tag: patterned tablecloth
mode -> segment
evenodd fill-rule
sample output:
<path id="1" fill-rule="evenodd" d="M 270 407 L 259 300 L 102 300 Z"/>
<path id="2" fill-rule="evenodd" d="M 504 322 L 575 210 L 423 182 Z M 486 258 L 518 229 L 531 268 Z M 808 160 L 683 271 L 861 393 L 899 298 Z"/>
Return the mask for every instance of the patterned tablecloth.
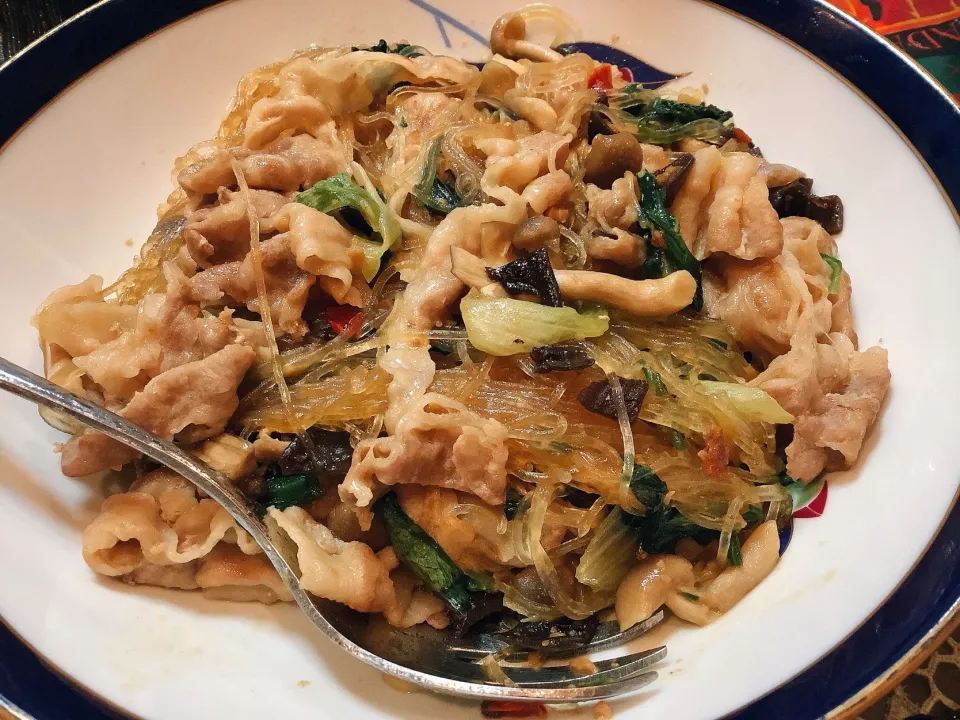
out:
<path id="1" fill-rule="evenodd" d="M 918 62 L 960 101 L 960 0 L 828 0 L 835 6 L 876 30 Z M 960 720 L 960 630 L 931 655 L 925 664 L 892 692 L 861 715 L 862 720 L 924 720 L 928 717 L 938 720 Z M 0 62 L 11 56 L 45 31 L 91 4 L 93 0 L 0 0 Z"/>

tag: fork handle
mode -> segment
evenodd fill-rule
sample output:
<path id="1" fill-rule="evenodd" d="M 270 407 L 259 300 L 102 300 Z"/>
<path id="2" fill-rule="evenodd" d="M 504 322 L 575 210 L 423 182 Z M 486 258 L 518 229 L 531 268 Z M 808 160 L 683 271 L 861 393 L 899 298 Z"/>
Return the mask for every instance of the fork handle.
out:
<path id="1" fill-rule="evenodd" d="M 174 444 L 150 433 L 110 411 L 79 397 L 14 363 L 0 357 L 0 388 L 36 404 L 53 409 L 140 452 L 183 476 L 225 508 L 236 521 L 262 546 L 267 539 L 266 528 L 258 518 L 251 513 L 244 498 L 228 478 Z"/>

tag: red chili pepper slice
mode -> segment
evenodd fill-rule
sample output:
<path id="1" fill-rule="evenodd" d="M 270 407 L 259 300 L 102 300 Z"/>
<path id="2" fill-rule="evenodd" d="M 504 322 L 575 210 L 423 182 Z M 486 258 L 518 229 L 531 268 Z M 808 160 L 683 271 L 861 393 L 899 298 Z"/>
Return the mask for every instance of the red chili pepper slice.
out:
<path id="1" fill-rule="evenodd" d="M 734 129 L 733 134 L 733 138 L 742 143 L 752 143 L 752 138 L 745 131 L 738 127 Z"/>
<path id="2" fill-rule="evenodd" d="M 537 717 L 546 717 L 547 713 L 546 706 L 540 703 L 528 703 L 509 701 L 484 701 L 481 706 L 481 711 L 484 717 L 493 718 L 518 717 L 522 718 Z"/>
<path id="3" fill-rule="evenodd" d="M 588 76 L 587 81 L 588 87 L 598 92 L 605 93 L 613 88 L 612 66 L 605 63 L 594 69 Z"/>
<path id="4" fill-rule="evenodd" d="M 327 321 L 336 334 L 341 334 L 360 317 L 360 312 L 358 308 L 346 305 L 332 306 L 326 309 L 326 317 Z M 360 328 L 350 327 L 351 335 Z"/>
<path id="5" fill-rule="evenodd" d="M 623 68 L 618 68 L 621 77 L 625 82 L 631 83 L 635 80 L 631 69 L 625 67 Z"/>

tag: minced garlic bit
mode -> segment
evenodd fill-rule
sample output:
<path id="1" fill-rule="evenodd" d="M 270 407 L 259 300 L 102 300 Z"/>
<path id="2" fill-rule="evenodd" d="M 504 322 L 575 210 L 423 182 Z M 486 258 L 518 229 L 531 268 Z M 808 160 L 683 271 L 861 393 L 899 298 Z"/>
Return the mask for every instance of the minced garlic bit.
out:
<path id="1" fill-rule="evenodd" d="M 578 676 L 585 676 L 597 672 L 597 667 L 588 657 L 578 657 L 570 661 L 569 664 L 570 669 Z"/>
<path id="2" fill-rule="evenodd" d="M 613 716 L 613 710 L 609 703 L 605 701 L 600 701 L 594 707 L 594 717 L 598 720 L 610 720 Z"/>

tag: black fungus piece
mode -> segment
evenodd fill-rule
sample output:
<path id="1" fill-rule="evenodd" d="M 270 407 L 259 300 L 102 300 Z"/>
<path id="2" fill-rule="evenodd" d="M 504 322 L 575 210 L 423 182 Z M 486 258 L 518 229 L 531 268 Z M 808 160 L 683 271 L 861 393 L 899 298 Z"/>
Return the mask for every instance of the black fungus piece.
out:
<path id="1" fill-rule="evenodd" d="M 536 295 L 544 304 L 555 307 L 562 307 L 562 302 L 559 287 L 549 259 L 547 248 L 541 248 L 534 252 L 495 268 L 487 268 L 488 275 L 495 281 L 500 282 L 512 295 L 531 294 Z"/>
<path id="2" fill-rule="evenodd" d="M 483 618 L 472 628 L 473 634 L 500 635 L 507 635 L 514 631 L 521 623 L 523 618 L 517 612 L 506 609 Z"/>
<path id="3" fill-rule="evenodd" d="M 349 433 L 340 431 L 331 431 L 318 428 L 310 428 L 307 433 L 316 450 L 316 464 L 308 449 L 304 444 L 302 439 L 298 436 L 287 446 L 278 462 L 279 475 L 314 474 L 320 479 L 329 478 L 341 478 L 349 469 L 353 453 L 350 443 Z"/>
<path id="4" fill-rule="evenodd" d="M 583 645 L 591 642 L 596 633 L 599 626 L 599 619 L 596 615 L 592 615 L 584 620 L 573 620 L 569 618 L 562 618 L 557 620 L 552 623 L 552 631 L 555 636 L 557 633 L 572 644 Z"/>
<path id="5" fill-rule="evenodd" d="M 574 620 L 567 618 L 561 618 L 555 621 L 547 623 L 550 630 L 549 636 L 534 643 L 524 644 L 520 642 L 513 644 L 511 649 L 537 651 L 555 655 L 568 656 L 583 653 L 576 651 L 591 642 L 595 636 L 599 625 L 599 619 L 595 614 L 583 620 Z M 508 635 L 507 640 L 513 641 Z"/>
<path id="6" fill-rule="evenodd" d="M 813 182 L 812 178 L 800 178 L 786 185 L 769 189 L 769 199 L 771 204 L 777 212 L 779 217 L 804 216 L 807 206 L 807 200 L 811 194 Z"/>
<path id="7" fill-rule="evenodd" d="M 520 622 L 513 631 L 507 634 L 507 639 L 513 649 L 537 649 L 543 641 L 550 637 L 551 631 L 551 623 L 548 621 L 538 621 L 534 622 Z"/>
<path id="8" fill-rule="evenodd" d="M 671 205 L 677 194 L 681 190 L 694 163 L 694 156 L 690 153 L 683 153 L 667 165 L 654 173 L 658 183 L 664 188 L 666 205 Z"/>
<path id="9" fill-rule="evenodd" d="M 613 389 L 607 379 L 599 382 L 592 383 L 581 390 L 578 396 L 579 403 L 589 411 L 617 420 L 617 405 L 614 398 Z M 648 384 L 646 380 L 621 378 L 617 375 L 622 390 L 629 420 L 631 424 L 636 420 L 648 388 Z"/>
<path id="10" fill-rule="evenodd" d="M 456 637 L 461 637 L 486 618 L 500 612 L 504 609 L 503 602 L 503 595 L 499 593 L 481 592 L 472 594 L 472 605 L 466 611 L 449 610 L 451 622 L 450 629 Z"/>
<path id="11" fill-rule="evenodd" d="M 599 496 L 597 494 L 585 491 L 567 484 L 564 495 L 564 499 L 572 506 L 582 509 L 591 508 Z"/>
<path id="12" fill-rule="evenodd" d="M 844 218 L 843 205 L 842 200 L 837 195 L 823 196 L 810 195 L 808 199 L 807 217 L 816 221 L 829 233 L 833 235 L 842 231 Z"/>
<path id="13" fill-rule="evenodd" d="M 801 178 L 787 185 L 771 188 L 769 192 L 769 200 L 780 218 L 795 216 L 805 217 L 815 220 L 830 234 L 836 234 L 842 231 L 844 217 L 842 200 L 837 195 L 819 196 L 812 194 L 813 179 Z"/>
<path id="14" fill-rule="evenodd" d="M 588 368 L 594 365 L 594 361 L 587 352 L 586 347 L 582 343 L 536 347 L 531 352 L 531 357 L 534 362 L 533 373 L 544 373 L 554 371 L 580 370 Z"/>

